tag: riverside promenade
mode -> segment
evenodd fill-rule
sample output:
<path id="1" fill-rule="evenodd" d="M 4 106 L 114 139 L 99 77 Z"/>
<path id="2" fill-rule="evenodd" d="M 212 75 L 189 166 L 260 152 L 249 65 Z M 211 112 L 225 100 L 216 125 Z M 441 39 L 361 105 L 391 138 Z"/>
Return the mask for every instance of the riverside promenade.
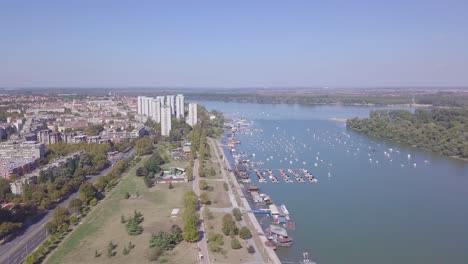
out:
<path id="1" fill-rule="evenodd" d="M 282 264 L 273 248 L 265 246 L 265 242 L 268 241 L 263 230 L 254 214 L 252 212 L 250 205 L 247 200 L 242 194 L 243 194 L 242 190 L 235 176 L 232 172 L 232 169 L 229 163 L 225 157 L 225 154 L 223 150 L 219 141 L 210 138 L 211 143 L 213 144 L 216 156 L 220 162 L 220 164 L 224 164 L 228 168 L 230 169 L 229 176 L 234 187 L 238 194 L 241 203 L 239 206 L 240 210 L 248 216 L 250 222 L 255 229 L 255 233 L 259 238 L 261 242 L 261 246 L 263 250 L 269 259 L 269 263 Z M 224 180 L 228 181 L 226 174 L 225 169 L 221 169 Z M 230 197 L 233 206 L 238 205 L 234 197 Z M 220 157 L 221 153 L 223 158 L 221 163 Z"/>

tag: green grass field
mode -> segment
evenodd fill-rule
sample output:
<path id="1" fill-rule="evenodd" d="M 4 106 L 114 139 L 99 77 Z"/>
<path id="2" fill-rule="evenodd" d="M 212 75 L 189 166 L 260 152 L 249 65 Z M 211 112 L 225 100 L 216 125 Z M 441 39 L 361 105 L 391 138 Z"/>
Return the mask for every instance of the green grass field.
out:
<path id="1" fill-rule="evenodd" d="M 120 183 L 87 215 L 82 222 L 58 247 L 46 260 L 47 264 L 70 263 L 147 263 L 148 245 L 151 234 L 163 230 L 169 230 L 174 223 L 182 227 L 182 209 L 177 217 L 171 217 L 170 214 L 173 208 L 183 208 L 183 195 L 186 191 L 191 189 L 191 184 L 187 183 L 179 184 L 174 184 L 175 189 L 168 189 L 168 185 L 158 185 L 150 189 L 146 188 L 141 178 L 135 176 L 135 169 L 143 163 L 144 159 L 139 164 L 123 177 Z M 183 242 L 173 250 L 164 254 L 159 261 L 167 263 L 196 263 L 197 252 L 196 245 Z M 141 212 L 145 219 L 142 224 L 144 229 L 143 234 L 136 236 L 131 236 L 126 233 L 125 225 L 120 222 L 122 213 L 127 219 L 135 210 Z M 108 242 L 112 240 L 117 246 L 115 250 L 116 256 L 110 258 L 106 256 Z M 123 246 L 128 244 L 130 240 L 136 247 L 127 255 L 122 254 Z M 124 199 L 125 192 L 134 195 L 137 191 L 142 195 L 138 198 L 132 199 Z M 95 257 L 95 250 L 103 254 L 99 257 Z"/>

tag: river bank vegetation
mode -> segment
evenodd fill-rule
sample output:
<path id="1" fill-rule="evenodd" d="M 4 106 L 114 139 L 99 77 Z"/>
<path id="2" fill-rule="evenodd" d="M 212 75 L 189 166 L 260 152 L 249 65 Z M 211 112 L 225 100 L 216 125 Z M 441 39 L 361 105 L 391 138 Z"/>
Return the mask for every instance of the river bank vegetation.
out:
<path id="1" fill-rule="evenodd" d="M 386 110 L 372 111 L 369 118 L 361 119 L 355 118 L 347 120 L 347 127 L 374 137 L 384 138 L 418 147 L 448 156 L 452 156 L 468 159 L 468 109 L 448 109 L 434 108 L 436 109 L 426 110 L 417 109 L 414 114 L 409 111 L 403 110 Z"/>

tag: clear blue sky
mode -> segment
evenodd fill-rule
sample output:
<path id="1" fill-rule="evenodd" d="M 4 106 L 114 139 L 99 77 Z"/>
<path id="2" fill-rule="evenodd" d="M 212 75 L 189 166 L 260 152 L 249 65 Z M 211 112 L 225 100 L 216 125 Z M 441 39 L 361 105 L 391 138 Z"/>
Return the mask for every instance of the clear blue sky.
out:
<path id="1" fill-rule="evenodd" d="M 254 1 L 112 1 L 98 0 L 86 1 L 6 0 L 0 2 L 0 87 L 63 86 L 159 86 L 230 87 L 261 86 L 468 86 L 468 0 L 412 1 L 399 0 L 387 1 L 368 0 L 364 1 Z"/>

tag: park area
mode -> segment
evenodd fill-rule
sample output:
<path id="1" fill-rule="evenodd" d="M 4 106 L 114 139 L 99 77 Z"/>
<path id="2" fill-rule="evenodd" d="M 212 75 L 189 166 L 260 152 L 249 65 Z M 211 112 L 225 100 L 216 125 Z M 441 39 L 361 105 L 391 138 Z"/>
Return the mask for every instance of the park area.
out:
<path id="1" fill-rule="evenodd" d="M 237 249 L 233 249 L 231 245 L 231 237 L 223 235 L 222 226 L 223 228 L 223 217 L 226 213 L 211 211 L 212 216 L 211 219 L 206 220 L 205 225 L 207 232 L 207 236 L 209 240 L 210 234 L 217 234 L 222 236 L 223 244 L 219 246 L 219 249 L 214 251 L 210 249 L 210 259 L 217 263 L 244 263 L 254 261 L 256 260 L 254 255 L 248 253 L 247 250 L 248 245 L 246 240 L 241 239 L 238 235 L 236 239 L 240 242 L 241 248 Z M 237 222 L 237 227 L 239 228 L 242 226 Z"/>
<path id="2" fill-rule="evenodd" d="M 58 247 L 44 262 L 49 264 L 68 263 L 150 263 L 149 258 L 152 253 L 149 247 L 151 236 L 161 231 L 170 231 L 172 224 L 183 228 L 182 212 L 184 207 L 183 198 L 185 192 L 191 189 L 191 183 L 182 183 L 175 185 L 173 189 L 169 189 L 167 185 L 158 185 L 147 189 L 142 177 L 135 176 L 135 169 L 141 166 L 146 159 L 142 159 L 139 164 L 123 177 L 120 183 L 95 207 L 79 225 Z M 196 245 L 182 241 L 172 250 L 165 251 L 163 255 L 159 257 L 158 262 L 171 263 L 196 263 L 198 253 Z M 128 221 L 136 212 L 142 214 L 143 219 L 141 223 L 143 229 L 140 235 L 129 235 L 124 222 Z M 114 256 L 108 257 L 109 243 L 112 242 Z M 171 216 L 174 208 L 181 208 L 176 216 Z"/>

